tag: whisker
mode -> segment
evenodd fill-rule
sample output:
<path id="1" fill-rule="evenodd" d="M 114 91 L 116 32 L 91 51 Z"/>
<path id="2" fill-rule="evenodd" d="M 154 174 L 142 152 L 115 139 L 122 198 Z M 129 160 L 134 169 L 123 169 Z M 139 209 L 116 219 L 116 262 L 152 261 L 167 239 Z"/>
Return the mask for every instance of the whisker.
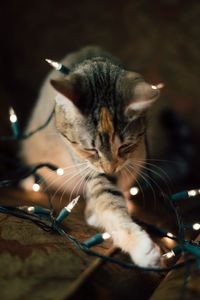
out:
<path id="1" fill-rule="evenodd" d="M 47 186 L 46 184 L 46 189 L 45 187 L 44 192 L 48 191 L 51 186 L 56 183 L 60 181 L 64 182 L 63 181 L 63 179 L 68 178 L 68 176 L 75 173 L 77 171 L 75 170 L 71 170 L 71 171 L 66 173 L 61 176 L 54 174 L 52 174 L 53 177 L 51 181 L 50 180 Z"/>
<path id="2" fill-rule="evenodd" d="M 167 173 L 168 172 L 166 172 L 160 167 L 156 165 L 151 163 L 146 162 L 144 163 L 155 168 L 159 171 L 162 172 L 163 175 L 166 176 L 167 179 L 170 185 L 172 186 L 172 181 L 170 177 Z"/>
<path id="3" fill-rule="evenodd" d="M 145 199 L 143 191 L 141 185 L 140 185 L 138 180 L 137 179 L 136 177 L 135 180 L 135 181 L 138 185 L 140 189 L 142 196 L 142 205 L 145 209 Z M 127 166 L 124 166 L 126 167 L 122 170 L 126 172 L 128 172 L 132 177 L 132 174 L 130 170 L 129 170 Z M 128 176 L 126 173 L 127 177 L 128 177 Z M 129 192 L 130 194 L 130 189 Z"/>
<path id="4" fill-rule="evenodd" d="M 63 199 L 65 192 L 66 194 L 67 187 L 68 186 L 66 186 L 63 191 L 59 201 L 59 207 L 61 208 L 62 203 L 62 199 Z M 70 198 L 69 196 L 68 202 L 70 202 L 71 198 L 71 194 L 72 195 L 75 188 L 76 188 L 77 185 L 77 183 L 70 194 Z M 81 176 L 81 180 L 82 178 L 81 173 L 80 175 L 81 170 L 79 170 L 78 175 Z M 79 184 L 79 181 L 78 182 Z"/>
<path id="5" fill-rule="evenodd" d="M 86 186 L 92 175 L 96 173 L 96 171 L 90 168 L 89 172 L 86 174 L 84 179 L 86 179 L 83 185 L 82 195 L 83 194 L 84 196 L 84 190 L 86 187 Z"/>
<path id="6" fill-rule="evenodd" d="M 138 185 L 140 190 L 142 194 L 142 198 L 145 199 L 145 197 L 142 187 L 137 178 L 138 177 L 135 177 L 135 181 L 137 185 Z M 126 169 L 126 170 L 130 172 L 129 173 L 132 177 L 132 175 L 131 171 Z M 126 164 L 125 167 L 126 168 L 127 168 Z"/>
<path id="7" fill-rule="evenodd" d="M 91 176 L 89 172 L 88 177 L 85 182 L 83 190 L 83 197 L 86 198 L 86 190 L 87 184 L 90 179 L 90 177 L 92 177 L 96 172 L 96 171 L 92 169 L 91 172 Z"/>
<path id="8" fill-rule="evenodd" d="M 66 177 L 70 175 L 70 174 L 75 172 L 76 171 L 76 167 L 80 167 L 88 164 L 86 163 L 88 162 L 83 162 L 85 163 L 78 164 L 74 164 L 70 166 L 68 166 L 64 168 L 62 168 L 64 172 L 65 173 L 61 176 L 59 175 L 55 172 L 51 172 L 43 178 L 42 179 L 42 175 L 37 183 L 39 184 L 43 182 L 45 178 L 45 182 L 49 181 L 50 177 L 51 179 L 49 183 L 45 185 L 44 193 L 45 192 L 51 187 L 49 186 L 51 186 L 55 183 L 61 180 Z M 72 170 L 71 171 L 71 172 L 68 171 Z M 62 179 L 61 178 L 62 176 Z"/>
<path id="9" fill-rule="evenodd" d="M 56 133 L 45 133 L 44 136 L 55 136 L 59 137 L 60 136 Z"/>
<path id="10" fill-rule="evenodd" d="M 71 201 L 72 196 L 76 188 L 79 186 L 79 190 L 80 188 L 80 187 L 85 178 L 85 177 L 90 171 L 89 167 L 87 167 L 86 171 L 85 169 L 83 174 L 82 175 L 79 171 L 80 178 L 81 177 L 79 181 L 78 179 L 78 181 L 73 188 L 70 194 L 69 201 Z"/>
<path id="11" fill-rule="evenodd" d="M 64 167 L 61 169 L 65 170 L 70 168 L 74 168 L 79 167 L 85 165 L 87 165 L 89 163 L 86 161 L 82 163 L 75 163 L 69 166 Z"/>
<path id="12" fill-rule="evenodd" d="M 47 181 L 48 181 L 50 177 L 55 176 L 59 176 L 55 178 L 59 178 L 58 179 L 62 176 L 60 176 L 54 171 L 50 170 L 49 174 L 44 176 L 41 176 L 37 183 L 39 184 L 43 182 L 41 181 L 45 180 L 41 177 L 44 177 L 46 182 Z M 87 165 L 87 162 L 83 162 L 85 163 L 76 164 L 72 164 L 72 165 L 61 168 L 64 171 L 71 169 L 75 168 L 73 169 L 76 169 L 76 167 L 78 167 L 82 166 Z M 67 174 L 63 174 L 62 177 L 63 177 Z M 40 175 L 39 172 L 38 174 Z"/>
<path id="13" fill-rule="evenodd" d="M 145 157 L 144 162 L 147 161 L 153 161 L 157 162 L 170 163 L 171 164 L 172 163 L 178 165 L 183 164 L 180 162 L 178 162 L 174 160 L 172 160 L 160 159 L 152 158 L 148 159 L 150 158 L 146 158 Z"/>
<path id="14" fill-rule="evenodd" d="M 154 208 L 156 205 L 156 194 L 152 185 L 147 179 L 146 177 L 149 177 L 145 175 L 148 175 L 146 174 L 140 170 L 138 170 L 137 174 L 138 172 L 138 174 L 150 188 L 153 194 L 154 204 Z M 127 165 L 130 166 L 128 167 L 134 170 L 134 166 L 131 164 Z"/>
<path id="15" fill-rule="evenodd" d="M 147 174 L 140 169 L 140 171 L 144 174 L 142 175 L 146 174 L 144 175 L 149 178 L 155 185 L 157 187 L 158 191 L 160 191 L 163 198 L 164 199 L 165 199 L 164 196 L 163 190 L 161 186 L 155 181 L 153 177 L 148 174 Z M 166 184 L 169 194 L 171 194 L 170 189 L 166 183 L 165 182 L 164 180 L 165 185 Z M 150 170 L 147 168 L 143 166 L 140 167 L 143 168 L 147 170 L 152 171 L 150 168 Z M 157 172 L 156 173 L 158 176 Z"/>
<path id="16" fill-rule="evenodd" d="M 134 161 L 134 164 L 141 167 L 141 168 L 150 172 L 160 178 L 164 184 L 167 188 L 169 194 L 171 194 L 171 190 L 169 184 L 170 186 L 171 182 L 166 182 L 165 178 L 157 172 L 156 171 L 151 169 L 152 168 L 145 167 L 145 165 L 141 164 L 136 164 L 138 163 Z M 153 166 L 155 165 L 149 164 Z M 165 172 L 164 174 L 166 175 Z"/>
<path id="17" fill-rule="evenodd" d="M 85 192 L 85 190 L 87 186 L 87 184 L 90 178 L 91 174 L 95 173 L 94 172 L 93 168 L 92 170 L 91 168 L 90 170 L 86 176 L 85 179 L 86 177 L 86 179 L 83 185 L 82 194 L 84 198 L 86 197 Z"/>
<path id="18" fill-rule="evenodd" d="M 75 177 L 79 175 L 79 172 L 77 172 L 71 177 L 67 179 L 69 180 L 67 180 L 62 184 L 61 185 L 54 193 L 52 197 L 52 202 L 53 200 L 57 194 L 62 188 L 63 186 L 69 182 Z M 88 168 L 87 166 L 84 170 L 87 168 Z"/>
<path id="19" fill-rule="evenodd" d="M 78 190 L 77 188 L 76 196 L 80 194 L 80 192 L 79 192 L 82 185 L 82 196 L 83 194 L 83 190 L 85 186 L 86 182 L 88 179 L 86 179 L 87 177 L 87 175 L 88 177 L 91 172 L 91 169 L 89 169 L 89 170 L 86 174 L 82 176 L 83 178 L 83 179 L 80 184 Z"/>
<path id="20" fill-rule="evenodd" d="M 144 176 L 139 173 L 137 174 L 142 177 L 145 183 L 149 186 L 150 186 L 151 191 L 152 189 L 153 197 L 155 197 L 155 194 L 152 186 L 150 182 L 148 182 L 148 181 Z M 146 199 L 144 195 L 144 191 L 143 194 L 143 200 L 144 198 L 143 204 L 144 209 L 146 205 L 145 201 Z M 132 168 L 131 168 L 132 167 L 128 165 L 128 167 L 127 165 L 128 169 L 130 169 L 130 173 L 132 171 L 136 171 Z M 141 191 L 143 191 L 142 187 L 140 184 Z M 137 181 L 138 183 L 140 182 L 138 181 Z"/>
<path id="21" fill-rule="evenodd" d="M 140 172 L 145 176 L 151 180 L 149 181 L 151 181 L 156 185 L 159 190 L 161 189 L 159 185 L 157 183 L 150 175 L 140 169 L 144 168 L 143 167 L 142 165 L 134 163 L 134 164 L 135 165 L 131 164 L 134 168 L 134 165 L 138 167 L 140 167 L 139 172 Z"/>

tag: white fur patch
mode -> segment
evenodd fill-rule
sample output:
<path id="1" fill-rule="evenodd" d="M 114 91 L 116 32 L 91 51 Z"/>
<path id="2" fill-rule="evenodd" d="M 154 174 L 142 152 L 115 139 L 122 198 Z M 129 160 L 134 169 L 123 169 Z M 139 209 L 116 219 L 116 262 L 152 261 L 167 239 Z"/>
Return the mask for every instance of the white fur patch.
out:
<path id="1" fill-rule="evenodd" d="M 86 219 L 87 223 L 91 226 L 96 226 L 97 224 L 96 223 L 96 219 L 94 215 L 95 214 L 92 215 Z"/>
<path id="2" fill-rule="evenodd" d="M 147 267 L 159 267 L 160 257 L 160 251 L 158 247 L 150 238 L 147 234 L 146 232 L 142 231 L 141 232 L 137 237 L 133 238 L 138 240 L 137 241 L 134 245 L 131 251 L 129 252 L 134 262 L 140 266 Z"/>
<path id="3" fill-rule="evenodd" d="M 132 223 L 121 230 L 117 230 L 115 233 L 114 231 L 112 235 L 115 245 L 121 247 L 125 252 L 129 253 L 133 261 L 138 265 L 144 267 L 158 267 L 160 264 L 160 251 L 158 247 L 150 238 L 146 232 L 142 230 L 139 226 L 134 223 Z"/>
<path id="4" fill-rule="evenodd" d="M 55 100 L 58 106 L 60 106 L 64 109 L 62 110 L 68 111 L 68 110 L 73 108 L 74 110 L 75 108 L 75 107 L 71 100 L 59 93 L 59 94 L 56 95 Z"/>
<path id="5" fill-rule="evenodd" d="M 155 100 L 150 101 L 150 100 L 146 101 L 138 101 L 138 102 L 136 101 L 128 106 L 128 109 L 135 111 L 139 111 L 144 110 L 150 107 L 151 105 Z"/>
<path id="6" fill-rule="evenodd" d="M 80 112 L 78 109 L 70 99 L 66 97 L 59 93 L 58 93 L 55 98 L 56 104 L 64 111 L 66 118 L 72 122 L 77 121 L 79 118 L 79 125 L 82 121 L 84 124 L 84 118 L 80 113 Z M 81 127 L 79 126 L 77 130 L 79 130 L 80 132 Z M 83 126 L 82 126 L 83 128 L 85 127 Z"/>

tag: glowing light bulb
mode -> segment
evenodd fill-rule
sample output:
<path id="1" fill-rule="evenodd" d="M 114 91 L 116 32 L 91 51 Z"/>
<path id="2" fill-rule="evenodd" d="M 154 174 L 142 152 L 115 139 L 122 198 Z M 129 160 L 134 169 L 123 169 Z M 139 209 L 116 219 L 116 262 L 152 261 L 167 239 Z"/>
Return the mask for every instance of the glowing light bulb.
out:
<path id="1" fill-rule="evenodd" d="M 64 170 L 62 168 L 58 168 L 56 171 L 57 175 L 62 176 L 64 174 Z"/>
<path id="2" fill-rule="evenodd" d="M 189 192 L 188 190 L 188 195 L 189 197 L 193 197 L 197 195 L 198 193 L 198 191 L 196 190 L 190 190 Z"/>
<path id="3" fill-rule="evenodd" d="M 194 223 L 192 227 L 193 227 L 194 230 L 199 230 L 200 228 L 200 224 L 198 223 Z"/>
<path id="4" fill-rule="evenodd" d="M 33 191 L 38 192 L 40 189 L 40 185 L 36 183 L 34 183 L 32 187 Z"/>
<path id="5" fill-rule="evenodd" d="M 62 65 L 59 63 L 50 59 L 45 59 L 45 61 L 51 65 L 54 69 L 59 70 L 61 69 Z"/>
<path id="6" fill-rule="evenodd" d="M 108 232 L 104 232 L 102 235 L 103 240 L 106 240 L 110 238 L 111 236 Z"/>
<path id="7" fill-rule="evenodd" d="M 130 194 L 133 195 L 133 196 L 138 194 L 139 192 L 139 188 L 137 187 L 132 187 L 130 190 Z"/>
<path id="8" fill-rule="evenodd" d="M 157 89 L 162 89 L 164 87 L 164 83 L 160 83 L 156 85 L 151 85 L 151 88 L 156 90 Z"/>
<path id="9" fill-rule="evenodd" d="M 165 257 L 169 259 L 170 258 L 176 255 L 175 254 L 172 250 L 168 252 L 164 254 L 163 253 L 163 257 Z"/>
<path id="10" fill-rule="evenodd" d="M 67 210 L 70 212 L 71 212 L 71 211 L 77 203 L 80 197 L 80 195 L 78 196 L 71 201 L 65 208 Z"/>
<path id="11" fill-rule="evenodd" d="M 80 195 L 78 196 L 69 203 L 66 207 L 62 208 L 62 209 L 59 214 L 55 221 L 56 221 L 57 224 L 60 224 L 71 212 L 71 211 L 77 203 L 80 197 Z"/>
<path id="12" fill-rule="evenodd" d="M 34 208 L 35 207 L 31 206 L 27 208 L 27 210 L 29 213 L 33 213 L 34 212 Z"/>
<path id="13" fill-rule="evenodd" d="M 13 108 L 11 107 L 10 106 L 9 112 L 10 118 L 9 118 L 11 123 L 11 127 L 13 132 L 14 137 L 18 138 L 20 135 L 20 130 L 17 117 Z"/>
<path id="14" fill-rule="evenodd" d="M 159 89 L 161 89 L 165 86 L 164 83 L 160 83 L 155 86 Z"/>
<path id="15" fill-rule="evenodd" d="M 9 110 L 10 119 L 11 123 L 13 123 L 17 122 L 17 117 L 13 108 L 11 106 Z"/>
<path id="16" fill-rule="evenodd" d="M 167 235 L 169 237 L 174 237 L 174 235 L 170 232 L 168 232 Z"/>

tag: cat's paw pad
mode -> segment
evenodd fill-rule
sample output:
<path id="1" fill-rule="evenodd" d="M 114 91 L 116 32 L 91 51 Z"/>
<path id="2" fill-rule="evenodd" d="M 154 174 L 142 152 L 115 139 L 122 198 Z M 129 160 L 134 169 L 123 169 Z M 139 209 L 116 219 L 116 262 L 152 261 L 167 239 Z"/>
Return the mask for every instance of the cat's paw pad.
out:
<path id="1" fill-rule="evenodd" d="M 134 237 L 134 244 L 130 252 L 129 252 L 131 257 L 135 264 L 136 264 L 142 267 L 159 267 L 161 263 L 161 256 L 159 247 L 153 242 L 145 231 L 141 231 L 141 233 Z"/>

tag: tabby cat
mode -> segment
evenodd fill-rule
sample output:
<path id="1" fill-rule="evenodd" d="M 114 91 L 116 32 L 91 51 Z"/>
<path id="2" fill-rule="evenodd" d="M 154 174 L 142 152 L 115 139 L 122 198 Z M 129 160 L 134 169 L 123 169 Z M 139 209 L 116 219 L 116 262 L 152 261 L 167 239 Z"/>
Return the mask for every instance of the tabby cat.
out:
<path id="1" fill-rule="evenodd" d="M 145 146 L 146 116 L 149 109 L 159 95 L 159 89 L 145 82 L 140 74 L 125 70 L 116 59 L 97 47 L 87 47 L 68 55 L 62 62 L 70 71 L 68 75 L 62 76 L 55 71 L 48 76 L 42 88 L 39 98 L 31 116 L 27 130 L 28 132 L 45 122 L 55 105 L 55 114 L 50 123 L 46 128 L 22 143 L 21 154 L 27 163 L 51 162 L 62 168 L 65 172 L 63 176 L 49 175 L 50 171 L 42 170 L 41 174 L 49 185 L 58 192 L 69 192 L 69 199 L 82 192 L 86 199 L 86 209 L 85 214 L 87 222 L 93 226 L 99 227 L 111 234 L 114 244 L 129 254 L 134 262 L 141 266 L 160 266 L 160 252 L 148 235 L 140 226 L 133 222 L 128 213 L 124 194 L 135 181 L 141 167 L 141 163 L 145 160 L 146 150 Z"/>

